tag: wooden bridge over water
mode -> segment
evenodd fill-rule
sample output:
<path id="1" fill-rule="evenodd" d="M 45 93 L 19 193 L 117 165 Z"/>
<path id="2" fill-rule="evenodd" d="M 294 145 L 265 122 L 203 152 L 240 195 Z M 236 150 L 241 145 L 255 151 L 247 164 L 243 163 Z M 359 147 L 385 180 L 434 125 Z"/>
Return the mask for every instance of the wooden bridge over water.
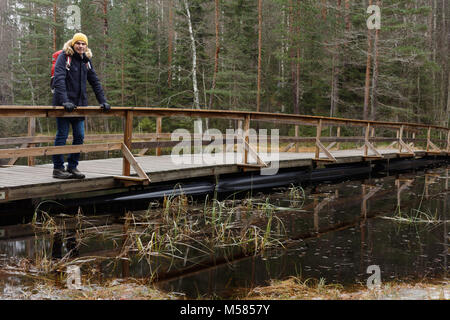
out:
<path id="1" fill-rule="evenodd" d="M 450 151 L 450 128 L 424 124 L 360 120 L 313 116 L 237 111 L 153 108 L 116 107 L 106 114 L 97 107 L 80 107 L 70 114 L 61 107 L 33 106 L 0 106 L 0 117 L 28 117 L 28 135 L 24 137 L 6 137 L 0 138 L 0 175 L 0 205 L 18 200 L 24 200 L 61 197 L 76 194 L 80 197 L 88 197 L 94 193 L 122 189 L 136 185 L 147 185 L 159 182 L 167 182 L 193 178 L 202 179 L 245 171 L 257 172 L 272 165 L 275 158 L 279 168 L 313 168 L 324 165 L 352 164 L 380 162 L 401 158 L 415 159 L 431 155 L 448 159 Z M 181 163 L 174 162 L 170 154 L 163 155 L 162 149 L 168 150 L 180 144 L 180 140 L 172 141 L 170 133 L 163 133 L 163 118 L 186 117 L 193 119 L 221 119 L 229 125 L 231 119 L 236 124 L 231 139 L 222 153 L 216 151 L 213 163 L 205 161 L 200 152 L 192 155 L 183 154 Z M 124 121 L 124 134 L 102 134 L 86 136 L 84 145 L 51 146 L 54 140 L 54 136 L 35 136 L 35 118 L 40 117 L 70 117 L 75 116 L 100 117 L 121 117 Z M 54 154 L 87 153 L 99 151 L 120 151 L 122 157 L 80 161 L 79 168 L 87 177 L 82 180 L 61 180 L 52 178 L 53 164 L 36 164 L 36 157 L 49 156 Z M 294 136 L 278 136 L 279 147 L 275 150 L 264 150 L 265 144 L 250 129 L 270 122 L 268 128 L 285 128 L 292 125 Z M 133 133 L 133 119 L 137 117 L 150 117 L 155 119 L 156 132 Z M 188 142 L 189 147 L 216 144 L 224 145 L 225 141 L 216 141 L 214 134 L 192 134 Z M 303 126 L 313 127 L 315 134 L 311 136 L 300 136 Z M 15 165 L 18 159 L 28 157 L 28 165 Z M 155 155 L 149 156 L 144 155 L 148 150 L 155 150 Z M 273 146 L 274 141 L 269 141 L 267 145 Z"/>

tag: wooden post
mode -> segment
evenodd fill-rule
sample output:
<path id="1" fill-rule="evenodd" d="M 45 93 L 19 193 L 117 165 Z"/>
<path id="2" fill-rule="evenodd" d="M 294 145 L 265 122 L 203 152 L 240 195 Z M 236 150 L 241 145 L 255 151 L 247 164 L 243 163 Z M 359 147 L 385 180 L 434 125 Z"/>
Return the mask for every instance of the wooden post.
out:
<path id="1" fill-rule="evenodd" d="M 295 125 L 295 137 L 298 138 L 299 136 L 299 126 L 297 125 Z M 297 140 L 295 143 L 295 152 L 299 152 L 299 144 Z"/>
<path id="2" fill-rule="evenodd" d="M 375 127 L 373 127 L 371 128 L 371 132 L 370 136 L 371 138 L 375 137 Z M 373 144 L 375 148 L 376 144 L 375 142 L 374 142 L 372 142 L 372 146 Z"/>
<path id="3" fill-rule="evenodd" d="M 236 153 L 237 151 L 238 155 L 242 153 L 243 155 L 244 151 L 244 142 L 240 143 L 239 138 L 241 137 L 237 136 L 236 135 L 237 140 L 235 140 L 236 144 L 236 146 L 233 146 L 233 153 L 236 147 Z M 241 134 L 242 132 L 242 138 L 244 134 L 242 129 L 243 123 L 243 121 L 241 120 L 237 120 L 235 124 L 237 129 L 234 131 L 238 133 L 236 134 Z"/>
<path id="4" fill-rule="evenodd" d="M 412 150 L 415 146 L 415 139 L 416 133 L 414 132 L 412 132 L 412 138 L 413 140 L 411 146 Z"/>
<path id="5" fill-rule="evenodd" d="M 337 138 L 340 138 L 341 134 L 341 127 L 339 127 L 341 126 L 337 127 Z M 338 151 L 339 149 L 340 151 L 340 142 L 337 142 L 336 146 Z"/>
<path id="6" fill-rule="evenodd" d="M 391 148 L 391 147 L 393 148 L 395 144 L 399 144 L 398 139 L 399 139 L 399 130 L 396 130 L 396 138 L 397 140 L 395 140 L 388 145 L 387 148 Z"/>
<path id="7" fill-rule="evenodd" d="M 448 129 L 447 132 L 447 150 L 445 151 L 450 152 L 450 129 Z"/>
<path id="8" fill-rule="evenodd" d="M 29 117 L 28 122 L 28 136 L 35 136 L 36 120 L 36 118 L 34 117 Z M 28 166 L 34 166 L 35 164 L 35 159 L 33 156 L 29 156 L 28 159 Z M 30 144 L 27 146 L 32 147 L 36 146 L 34 145 L 36 144 Z"/>
<path id="9" fill-rule="evenodd" d="M 399 138 L 398 142 L 399 140 L 398 147 L 399 153 L 403 152 L 402 151 L 402 144 L 399 142 L 402 141 L 403 137 L 403 132 L 404 128 L 403 124 L 400 128 L 399 132 L 399 136 L 398 140 Z"/>
<path id="10" fill-rule="evenodd" d="M 133 124 L 133 111 L 129 110 L 127 112 L 126 110 L 126 115 L 124 133 L 124 140 L 123 142 L 130 151 L 131 151 L 132 136 Z M 123 156 L 123 169 L 122 174 L 125 176 L 130 176 L 130 162 L 125 158 L 127 157 Z"/>
<path id="11" fill-rule="evenodd" d="M 397 148 L 399 145 L 399 141 L 398 143 L 399 139 L 398 141 L 399 137 L 399 130 L 396 131 L 397 144 Z M 395 144 L 394 142 L 393 146 Z"/>
<path id="12" fill-rule="evenodd" d="M 370 122 L 368 122 L 367 125 L 365 132 L 365 137 L 364 152 L 364 156 L 367 157 L 368 155 L 368 146 L 367 142 L 369 141 L 370 125 Z"/>
<path id="13" fill-rule="evenodd" d="M 157 117 L 156 120 L 156 135 L 157 133 L 156 141 L 160 140 L 159 139 L 159 134 L 163 133 L 162 132 L 162 117 Z M 156 156 L 161 156 L 161 149 L 162 148 L 158 147 L 156 149 Z"/>
<path id="14" fill-rule="evenodd" d="M 320 153 L 319 146 L 318 142 L 320 142 L 321 133 L 322 129 L 322 120 L 321 118 L 318 122 L 316 129 L 316 142 L 315 155 L 315 159 L 319 159 Z"/>
<path id="15" fill-rule="evenodd" d="M 369 140 L 369 136 L 375 131 L 371 130 L 372 129 L 374 128 L 370 126 L 370 121 L 369 123 L 368 121 L 367 126 L 365 129 L 365 140 L 363 149 L 364 151 L 363 155 L 365 159 L 372 158 L 381 158 L 383 157 L 379 152 L 373 145 Z M 370 156 L 368 155 L 368 151 L 369 149 L 376 154 L 374 156 Z"/>
<path id="16" fill-rule="evenodd" d="M 248 151 L 246 147 L 245 149 L 245 143 L 249 144 L 249 138 L 250 120 L 250 115 L 246 115 L 245 117 L 244 124 L 243 132 L 244 136 L 243 148 L 244 154 L 244 164 L 248 164 Z"/>
<path id="17" fill-rule="evenodd" d="M 427 136 L 427 144 L 426 151 L 429 152 L 430 146 L 431 129 L 431 127 L 428 127 Z"/>

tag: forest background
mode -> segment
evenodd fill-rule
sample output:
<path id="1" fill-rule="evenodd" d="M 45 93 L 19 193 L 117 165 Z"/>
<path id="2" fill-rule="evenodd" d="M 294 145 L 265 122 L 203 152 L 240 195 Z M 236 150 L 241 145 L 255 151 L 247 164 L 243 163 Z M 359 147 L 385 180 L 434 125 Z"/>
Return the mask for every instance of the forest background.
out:
<path id="1" fill-rule="evenodd" d="M 113 106 L 192 108 L 228 110 L 241 110 L 425 123 L 448 126 L 450 111 L 450 67 L 449 63 L 450 3 L 446 0 L 230 0 L 0 0 L 0 105 L 51 105 L 50 77 L 51 57 L 77 30 L 85 33 L 89 39 L 89 46 L 93 52 L 93 65 L 102 82 L 109 103 Z M 112 118 L 88 118 L 86 130 L 98 132 L 122 132 L 122 120 Z M 0 119 L 0 136 L 14 135 L 26 128 L 25 119 Z M 380 7 L 381 26 L 377 29 L 369 28 L 367 22 L 374 15 L 366 10 L 371 4 Z M 50 134 L 55 131 L 55 121 L 51 119 L 37 119 L 37 133 Z M 144 117 L 135 123 L 139 131 L 155 131 L 155 121 Z M 193 127 L 189 121 L 181 119 L 165 123 L 165 132 L 180 126 Z M 76 26 L 74 6 L 80 10 L 79 30 Z M 89 88 L 89 105 L 96 105 L 95 96 Z"/>

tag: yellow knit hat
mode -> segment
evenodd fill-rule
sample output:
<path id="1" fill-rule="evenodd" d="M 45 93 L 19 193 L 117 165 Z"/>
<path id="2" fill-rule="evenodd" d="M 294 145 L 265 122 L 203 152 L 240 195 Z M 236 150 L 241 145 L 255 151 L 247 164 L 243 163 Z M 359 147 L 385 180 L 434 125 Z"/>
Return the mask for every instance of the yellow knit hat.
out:
<path id="1" fill-rule="evenodd" d="M 72 46 L 78 41 L 84 41 L 88 46 L 88 41 L 87 36 L 82 33 L 77 33 L 73 36 L 72 43 L 71 41 Z"/>

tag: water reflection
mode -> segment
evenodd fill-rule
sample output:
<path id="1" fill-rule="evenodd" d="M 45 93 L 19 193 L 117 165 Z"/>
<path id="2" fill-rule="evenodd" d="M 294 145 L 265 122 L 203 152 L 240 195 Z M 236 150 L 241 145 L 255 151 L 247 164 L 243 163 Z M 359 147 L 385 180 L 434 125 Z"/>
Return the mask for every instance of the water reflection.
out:
<path id="1" fill-rule="evenodd" d="M 250 288 L 267 283 L 268 279 L 278 279 L 293 275 L 309 278 L 325 278 L 328 283 L 332 282 L 348 285 L 365 282 L 368 276 L 366 272 L 368 265 L 379 265 L 383 281 L 447 277 L 449 248 L 448 243 L 449 234 L 448 229 L 449 169 L 445 168 L 416 174 L 410 173 L 386 177 L 373 177 L 358 181 L 349 181 L 336 184 L 324 184 L 303 189 L 301 194 L 300 189 L 278 188 L 269 194 L 258 194 L 250 201 L 270 204 L 285 230 L 284 248 L 280 247 L 270 248 L 255 256 L 237 248 L 216 248 L 215 252 L 207 251 L 202 252 L 193 246 L 177 246 L 177 259 L 172 260 L 156 255 L 146 258 L 136 256 L 129 245 L 136 233 L 131 233 L 130 216 L 120 219 L 101 217 L 92 218 L 82 230 L 77 222 L 63 219 L 66 233 L 53 235 L 45 234 L 35 237 L 33 228 L 28 225 L 3 227 L 0 233 L 0 264 L 6 264 L 11 257 L 32 259 L 44 251 L 52 254 L 54 258 L 68 257 L 104 257 L 93 262 L 99 282 L 105 277 L 142 278 L 157 277 L 160 287 L 170 291 L 183 292 L 192 297 L 208 295 L 226 297 L 233 296 L 235 288 Z M 244 201 L 234 208 L 233 224 L 251 224 L 258 219 L 249 215 L 245 209 L 247 205 Z M 11 284 L 18 285 L 18 276 L 0 277 L 0 293 L 11 289 Z M 201 207 L 193 205 L 188 209 L 191 215 L 196 216 Z M 87 237 L 81 237 L 81 229 L 86 235 L 87 226 L 96 230 Z"/>
<path id="2" fill-rule="evenodd" d="M 307 191 L 308 197 L 303 207 L 308 211 L 303 214 L 292 214 L 283 221 L 290 224 L 291 239 L 300 240 L 287 246 L 287 250 L 275 250 L 228 265 L 221 266 L 209 271 L 207 279 L 204 275 L 192 275 L 169 282 L 164 283 L 164 288 L 171 290 L 180 290 L 195 296 L 200 293 L 222 295 L 232 294 L 231 288 L 239 287 L 248 288 L 267 283 L 268 279 L 283 278 L 292 275 L 300 275 L 304 278 L 325 278 L 327 282 L 346 284 L 364 283 L 369 275 L 366 272 L 368 265 L 380 265 L 383 281 L 447 277 L 448 257 L 448 169 L 442 169 L 423 175 L 405 174 L 392 177 L 367 179 L 361 183 L 355 182 L 346 182 L 336 185 L 324 185 Z M 405 216 L 416 215 L 418 210 L 432 218 L 426 222 L 410 223 L 395 220 L 399 211 Z M 280 204 L 286 202 L 285 198 L 277 199 L 271 198 Z M 383 219 L 389 217 L 395 219 Z"/>

